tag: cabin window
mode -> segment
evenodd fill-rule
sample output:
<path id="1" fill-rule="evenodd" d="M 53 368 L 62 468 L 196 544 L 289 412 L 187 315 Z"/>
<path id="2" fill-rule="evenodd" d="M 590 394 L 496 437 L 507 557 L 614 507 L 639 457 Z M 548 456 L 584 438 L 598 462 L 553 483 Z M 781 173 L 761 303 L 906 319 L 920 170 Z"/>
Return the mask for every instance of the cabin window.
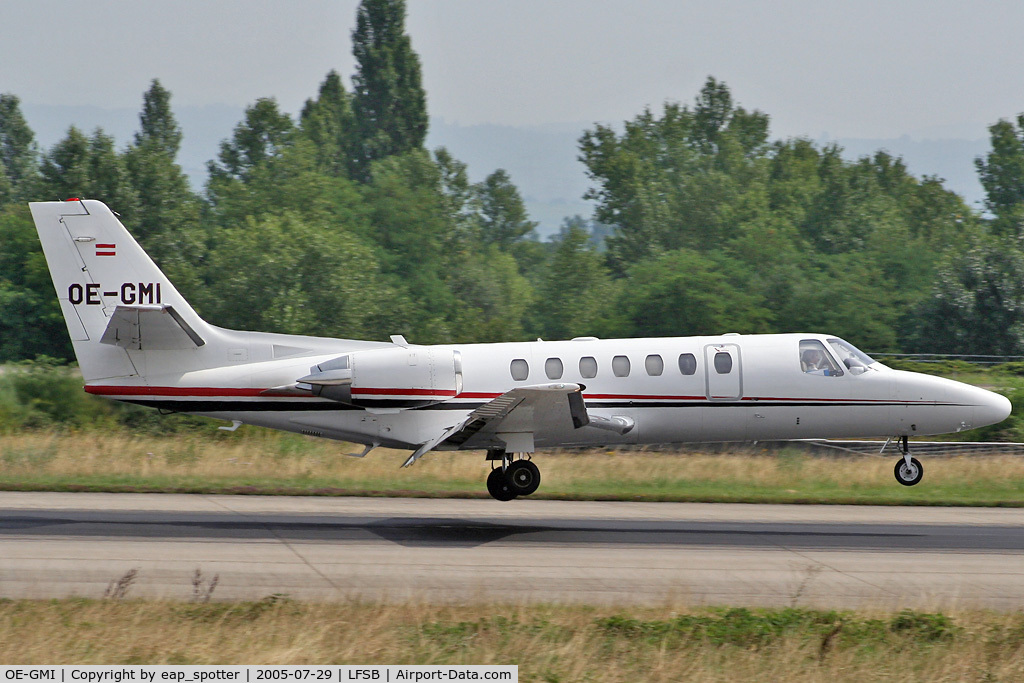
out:
<path id="1" fill-rule="evenodd" d="M 647 356 L 645 360 L 645 367 L 646 371 L 649 376 L 661 376 L 664 371 L 664 362 L 661 356 L 656 354 L 652 354 Z"/>
<path id="2" fill-rule="evenodd" d="M 512 378 L 516 381 L 523 381 L 527 379 L 529 375 L 529 363 L 524 359 L 515 359 L 511 361 L 510 370 Z"/>
<path id="3" fill-rule="evenodd" d="M 842 370 L 827 351 L 823 343 L 817 340 L 801 340 L 799 347 L 799 354 L 801 370 L 806 374 L 829 376 L 840 376 L 844 374 Z"/>
<path id="4" fill-rule="evenodd" d="M 598 365 L 596 359 L 592 357 L 582 357 L 579 362 L 580 375 L 584 378 L 593 378 L 597 376 L 598 370 Z"/>
<path id="5" fill-rule="evenodd" d="M 718 374 L 730 374 L 733 367 L 733 360 L 730 353 L 723 351 L 718 351 L 714 357 L 713 364 L 715 369 Z"/>
<path id="6" fill-rule="evenodd" d="M 694 354 L 687 353 L 679 355 L 678 363 L 681 374 L 686 375 L 694 375 L 697 367 L 697 362 Z"/>
<path id="7" fill-rule="evenodd" d="M 612 364 L 613 374 L 617 377 L 627 377 L 630 373 L 630 362 L 627 356 L 618 355 L 613 357 Z"/>
<path id="8" fill-rule="evenodd" d="M 546 375 L 549 379 L 556 380 L 561 378 L 563 374 L 563 366 L 562 361 L 558 358 L 548 358 L 545 363 L 545 371 Z"/>

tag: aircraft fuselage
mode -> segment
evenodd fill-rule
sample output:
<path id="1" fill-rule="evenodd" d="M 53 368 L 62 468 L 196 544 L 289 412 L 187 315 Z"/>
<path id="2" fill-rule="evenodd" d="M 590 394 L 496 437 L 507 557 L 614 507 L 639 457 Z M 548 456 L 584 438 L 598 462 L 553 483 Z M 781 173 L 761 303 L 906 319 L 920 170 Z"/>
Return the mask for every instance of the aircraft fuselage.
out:
<path id="1" fill-rule="evenodd" d="M 360 443 L 413 449 L 432 434 L 514 387 L 564 382 L 583 384 L 582 396 L 591 415 L 628 418 L 635 426 L 624 434 L 587 427 L 577 428 L 556 416 L 534 415 L 533 438 L 536 447 L 828 438 L 946 434 L 1000 421 L 1008 411 L 1008 401 L 998 394 L 947 379 L 896 370 L 874 362 L 858 375 L 843 367 L 841 376 L 802 372 L 799 351 L 801 341 L 816 340 L 831 351 L 827 335 L 787 334 L 630 339 L 584 340 L 426 346 L 362 345 L 351 351 L 358 373 L 360 356 L 371 350 L 392 366 L 392 377 L 411 376 L 407 386 L 365 387 L 358 405 L 273 388 L 292 385 L 314 365 L 346 353 L 347 344 L 339 339 L 331 353 L 298 359 L 266 360 L 161 377 L 153 373 L 135 390 L 121 378 L 116 387 L 93 383 L 86 391 L 146 405 Z M 409 369 L 430 362 L 428 350 L 446 358 L 456 352 L 461 358 L 460 391 L 439 387 Z M 244 355 L 259 359 L 261 348 L 268 356 L 281 334 L 263 342 L 256 336 Z M 725 352 L 731 359 L 727 373 L 715 367 L 715 357 Z M 450 372 L 454 378 L 454 367 L 433 367 L 427 376 Z M 497 444 L 474 443 L 466 447 L 479 448 Z M 412 400 L 428 405 L 405 407 Z"/>

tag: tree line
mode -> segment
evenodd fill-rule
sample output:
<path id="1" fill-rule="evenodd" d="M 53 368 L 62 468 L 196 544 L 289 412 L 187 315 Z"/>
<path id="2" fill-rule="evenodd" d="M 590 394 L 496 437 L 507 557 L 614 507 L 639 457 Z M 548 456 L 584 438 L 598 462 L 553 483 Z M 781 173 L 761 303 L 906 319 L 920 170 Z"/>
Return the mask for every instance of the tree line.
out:
<path id="1" fill-rule="evenodd" d="M 142 98 L 138 132 L 123 150 L 102 129 L 87 133 L 73 127 L 50 150 L 40 150 L 13 94 L 0 94 L 0 360 L 73 356 L 25 202 L 78 196 L 106 201 L 205 319 L 224 327 L 382 340 L 397 332 L 418 343 L 555 339 L 581 335 L 642 336 L 807 331 L 837 334 L 870 351 L 1024 354 L 1024 115 L 991 126 L 992 151 L 975 162 L 988 199 L 984 213 L 973 211 L 937 177 L 911 175 L 902 160 L 883 151 L 854 161 L 844 160 L 841 148 L 800 138 L 771 140 L 768 114 L 738 106 L 726 84 L 710 77 L 691 104 L 669 103 L 645 110 L 622 126 L 596 125 L 582 134 L 578 149 L 591 183 L 594 216 L 567 218 L 557 236 L 540 242 L 511 177 L 499 168 L 478 183 L 469 182 L 466 166 L 444 149 L 425 149 L 428 116 L 420 64 L 404 26 L 403 0 L 363 0 L 351 38 L 357 66 L 349 90 L 333 70 L 295 118 L 282 111 L 272 97 L 255 101 L 210 163 L 204 191 L 194 192 L 176 160 L 183 133 L 171 108 L 171 94 L 155 79 Z"/>

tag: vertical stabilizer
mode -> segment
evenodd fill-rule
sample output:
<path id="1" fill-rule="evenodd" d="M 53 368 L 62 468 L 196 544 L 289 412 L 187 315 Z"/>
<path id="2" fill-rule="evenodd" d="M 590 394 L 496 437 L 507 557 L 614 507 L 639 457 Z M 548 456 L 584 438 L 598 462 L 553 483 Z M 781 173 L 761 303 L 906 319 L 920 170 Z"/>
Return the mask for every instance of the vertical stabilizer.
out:
<path id="1" fill-rule="evenodd" d="M 146 373 L 140 365 L 141 352 L 151 349 L 170 348 L 198 350 L 210 328 L 194 311 L 106 205 L 97 200 L 70 200 L 63 202 L 30 203 L 30 208 L 80 367 L 86 381 L 131 377 Z M 144 324 L 152 333 L 153 343 L 139 335 Z"/>

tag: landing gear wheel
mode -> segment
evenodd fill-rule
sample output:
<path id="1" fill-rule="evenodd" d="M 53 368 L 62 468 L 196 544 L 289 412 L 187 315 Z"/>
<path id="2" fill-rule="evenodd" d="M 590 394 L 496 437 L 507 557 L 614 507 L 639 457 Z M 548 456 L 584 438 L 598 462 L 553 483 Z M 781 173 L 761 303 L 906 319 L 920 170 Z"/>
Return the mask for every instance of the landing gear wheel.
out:
<path id="1" fill-rule="evenodd" d="M 909 466 L 905 459 L 901 457 L 897 462 L 894 469 L 895 478 L 901 484 L 905 486 L 912 486 L 920 482 L 923 476 L 923 468 L 920 462 L 915 458 L 910 458 Z"/>
<path id="2" fill-rule="evenodd" d="M 498 501 L 508 501 L 512 500 L 517 496 L 504 472 L 501 468 L 497 468 L 490 471 L 486 483 L 489 494 Z"/>
<path id="3" fill-rule="evenodd" d="M 512 489 L 517 496 L 526 496 L 535 492 L 540 484 L 541 479 L 539 468 L 529 460 L 518 460 L 511 463 L 506 469 L 505 474 Z"/>

